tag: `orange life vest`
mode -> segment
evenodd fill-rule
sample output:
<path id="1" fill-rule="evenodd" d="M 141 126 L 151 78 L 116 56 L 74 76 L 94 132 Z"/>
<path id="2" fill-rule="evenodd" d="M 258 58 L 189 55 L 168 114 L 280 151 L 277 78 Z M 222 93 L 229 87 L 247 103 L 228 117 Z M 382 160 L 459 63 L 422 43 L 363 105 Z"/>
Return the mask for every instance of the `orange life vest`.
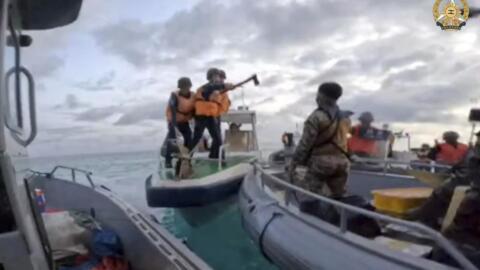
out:
<path id="1" fill-rule="evenodd" d="M 460 143 L 459 142 L 456 148 L 452 145 L 445 143 L 443 143 L 437 146 L 439 150 L 436 157 L 436 161 L 442 163 L 450 165 L 454 165 L 458 163 L 464 159 L 467 154 L 468 150 L 468 146 L 464 144 Z"/>
<path id="2" fill-rule="evenodd" d="M 227 93 L 226 92 L 222 94 L 220 94 L 220 114 L 224 114 L 224 113 L 228 112 L 229 108 L 230 108 L 231 102 Z"/>
<path id="3" fill-rule="evenodd" d="M 354 153 L 364 153 L 370 155 L 375 155 L 377 152 L 377 148 L 376 141 L 363 138 L 360 137 L 360 126 L 356 125 L 358 126 L 353 127 L 353 131 L 348 141 L 348 146 L 349 152 Z"/>
<path id="4" fill-rule="evenodd" d="M 190 93 L 190 97 L 188 98 L 181 95 L 179 95 L 179 91 L 172 93 L 176 96 L 177 100 L 176 120 L 178 123 L 182 123 L 187 122 L 192 119 L 194 113 L 195 107 L 195 98 L 193 93 Z M 167 120 L 170 122 L 172 121 L 172 113 L 170 107 L 171 106 L 167 106 L 166 111 Z"/>
<path id="5" fill-rule="evenodd" d="M 203 88 L 199 88 L 196 93 L 195 96 L 195 114 L 199 116 L 208 116 L 217 117 L 221 115 L 221 95 L 219 91 L 214 91 L 210 96 L 208 100 L 205 100 L 202 94 L 203 90 Z"/>

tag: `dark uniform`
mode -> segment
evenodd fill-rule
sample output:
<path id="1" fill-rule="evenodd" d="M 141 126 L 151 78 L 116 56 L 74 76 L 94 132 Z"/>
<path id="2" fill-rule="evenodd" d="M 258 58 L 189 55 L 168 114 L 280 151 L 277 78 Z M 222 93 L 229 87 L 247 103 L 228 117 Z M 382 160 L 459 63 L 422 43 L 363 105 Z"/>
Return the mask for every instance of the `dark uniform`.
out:
<path id="1" fill-rule="evenodd" d="M 329 188 L 333 197 L 341 197 L 345 192 L 345 187 L 348 176 L 349 167 L 350 163 L 342 147 L 345 143 L 342 138 L 347 138 L 341 134 L 343 129 L 339 128 L 341 120 L 341 112 L 335 101 L 341 96 L 342 89 L 337 83 L 325 83 L 320 86 L 317 96 L 317 100 L 318 107 L 307 119 L 304 124 L 304 128 L 302 136 L 293 156 L 289 170 L 292 177 L 297 165 L 303 165 L 308 167 L 307 173 L 303 179 L 291 177 L 295 184 L 314 193 L 322 194 L 322 189 L 325 183 Z M 299 200 L 312 200 L 307 197 L 298 195 Z"/>
<path id="2" fill-rule="evenodd" d="M 456 187 L 470 185 L 472 179 L 476 177 L 473 168 L 476 164 L 473 164 L 475 156 L 480 156 L 480 144 L 477 143 L 474 148 L 470 150 L 463 162 L 455 166 L 453 176 L 447 180 L 440 186 L 434 189 L 432 194 L 422 206 L 410 212 L 408 216 L 410 219 L 417 220 L 435 229 L 440 229 L 440 221 L 446 214 L 452 197 Z"/>
<path id="3" fill-rule="evenodd" d="M 212 142 L 210 148 L 209 158 L 213 158 L 215 159 L 219 157 L 219 150 L 222 143 L 220 130 L 219 125 L 219 117 L 200 115 L 196 114 L 195 117 L 195 122 L 194 133 L 192 143 L 190 149 L 191 150 L 198 144 L 203 137 L 203 134 L 206 128 L 211 136 Z M 202 95 L 206 101 L 208 100 L 214 91 L 222 90 L 225 88 L 224 84 L 219 84 L 209 83 L 201 87 L 203 90 Z"/>
<path id="4" fill-rule="evenodd" d="M 469 159 L 469 176 L 471 188 L 467 192 L 458 209 L 452 223 L 444 230 L 444 235 L 456 245 L 459 249 L 472 263 L 478 267 L 480 267 L 480 155 L 477 155 Z M 433 259 L 445 263 L 450 264 L 454 266 L 458 266 L 442 249 L 437 247 L 433 253 Z"/>
<path id="5" fill-rule="evenodd" d="M 452 223 L 445 231 L 445 236 L 454 241 L 463 245 L 467 245 L 475 249 L 480 251 L 480 190 L 477 188 L 472 188 L 467 191 L 466 196 L 461 203 L 459 207 Z"/>
<path id="6" fill-rule="evenodd" d="M 185 77 L 178 80 L 178 89 L 186 89 L 172 94 L 168 102 L 167 109 L 168 128 L 165 161 L 166 168 L 172 168 L 172 153 L 175 147 L 172 143 L 176 138 L 176 128 L 179 130 L 184 140 L 184 147 L 191 148 L 192 134 L 189 122 L 193 115 L 194 108 L 193 93 L 189 90 L 192 85 L 190 79 Z"/>

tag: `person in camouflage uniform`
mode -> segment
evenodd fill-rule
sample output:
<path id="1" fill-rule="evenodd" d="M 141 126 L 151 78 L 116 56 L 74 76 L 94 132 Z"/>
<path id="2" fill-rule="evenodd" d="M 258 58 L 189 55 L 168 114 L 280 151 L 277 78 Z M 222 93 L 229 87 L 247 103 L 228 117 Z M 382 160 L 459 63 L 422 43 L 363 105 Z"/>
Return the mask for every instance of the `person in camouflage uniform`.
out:
<path id="1" fill-rule="evenodd" d="M 346 145 L 346 136 L 340 133 L 345 131 L 339 128 L 342 116 L 342 114 L 336 102 L 342 94 L 342 88 L 339 84 L 332 82 L 328 83 L 324 83 L 319 87 L 316 100 L 318 106 L 316 110 L 312 112 L 305 122 L 302 137 L 294 153 L 288 169 L 290 178 L 298 186 L 317 194 L 321 194 L 325 183 L 330 190 L 332 197 L 337 198 L 341 197 L 345 192 L 345 186 L 347 181 L 350 163 L 348 158 L 342 146 Z M 295 178 L 295 170 L 298 165 L 302 165 L 308 167 L 305 177 L 302 179 Z M 312 200 L 311 198 L 297 194 L 297 198 L 300 202 Z"/>

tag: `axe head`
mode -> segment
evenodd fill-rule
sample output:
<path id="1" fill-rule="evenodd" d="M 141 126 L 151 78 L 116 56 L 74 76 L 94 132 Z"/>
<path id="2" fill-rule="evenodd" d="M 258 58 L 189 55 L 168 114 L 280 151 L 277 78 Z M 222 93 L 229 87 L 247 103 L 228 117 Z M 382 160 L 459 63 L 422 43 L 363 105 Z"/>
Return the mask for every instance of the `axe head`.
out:
<path id="1" fill-rule="evenodd" d="M 253 74 L 255 75 L 251 75 L 253 76 L 251 77 L 253 81 L 255 86 L 258 86 L 260 83 L 258 79 L 257 74 Z"/>

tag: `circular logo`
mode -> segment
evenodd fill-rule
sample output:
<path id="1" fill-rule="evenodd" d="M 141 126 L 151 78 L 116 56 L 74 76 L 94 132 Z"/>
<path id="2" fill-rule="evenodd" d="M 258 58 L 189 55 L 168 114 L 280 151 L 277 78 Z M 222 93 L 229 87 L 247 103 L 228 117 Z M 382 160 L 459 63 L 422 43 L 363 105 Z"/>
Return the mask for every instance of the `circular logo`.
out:
<path id="1" fill-rule="evenodd" d="M 469 15 L 469 8 L 467 0 L 436 0 L 433 7 L 433 14 L 436 24 L 443 30 L 460 30 L 466 23 L 468 19 Z"/>

